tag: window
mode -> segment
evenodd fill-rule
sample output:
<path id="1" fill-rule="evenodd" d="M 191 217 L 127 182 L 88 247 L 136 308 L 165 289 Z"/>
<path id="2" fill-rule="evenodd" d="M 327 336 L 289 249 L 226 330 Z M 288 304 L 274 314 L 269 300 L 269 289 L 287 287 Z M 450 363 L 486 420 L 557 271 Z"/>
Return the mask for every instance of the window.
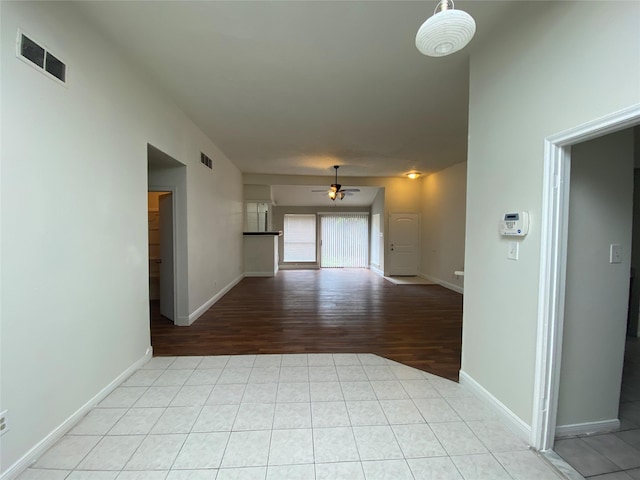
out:
<path id="1" fill-rule="evenodd" d="M 284 219 L 284 262 L 316 262 L 316 218 L 315 214 L 285 214 Z"/>
<path id="2" fill-rule="evenodd" d="M 332 215 L 321 215 L 321 268 L 367 268 L 369 258 L 369 217 L 368 213 L 344 213 Z"/>

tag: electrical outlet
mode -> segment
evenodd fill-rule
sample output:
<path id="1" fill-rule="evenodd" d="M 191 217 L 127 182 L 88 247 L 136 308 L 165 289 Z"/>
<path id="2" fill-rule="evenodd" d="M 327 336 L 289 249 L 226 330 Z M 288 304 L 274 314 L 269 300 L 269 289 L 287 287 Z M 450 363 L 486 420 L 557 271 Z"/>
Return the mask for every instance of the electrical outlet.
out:
<path id="1" fill-rule="evenodd" d="M 8 419 L 7 421 L 7 416 L 8 410 L 3 410 L 5 411 L 0 412 L 0 436 L 1 436 L 8 432 L 9 428 Z"/>

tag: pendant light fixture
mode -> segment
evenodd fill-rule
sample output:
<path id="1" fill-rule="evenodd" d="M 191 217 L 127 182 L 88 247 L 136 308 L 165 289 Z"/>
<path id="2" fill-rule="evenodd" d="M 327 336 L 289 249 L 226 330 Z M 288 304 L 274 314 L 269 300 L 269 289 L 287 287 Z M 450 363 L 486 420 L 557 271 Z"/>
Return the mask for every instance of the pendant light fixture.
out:
<path id="1" fill-rule="evenodd" d="M 417 49 L 424 55 L 435 57 L 445 56 L 461 50 L 468 44 L 475 34 L 476 26 L 474 19 L 466 12 L 454 9 L 453 0 L 440 0 L 432 16 L 425 21 L 418 30 L 415 41 Z"/>

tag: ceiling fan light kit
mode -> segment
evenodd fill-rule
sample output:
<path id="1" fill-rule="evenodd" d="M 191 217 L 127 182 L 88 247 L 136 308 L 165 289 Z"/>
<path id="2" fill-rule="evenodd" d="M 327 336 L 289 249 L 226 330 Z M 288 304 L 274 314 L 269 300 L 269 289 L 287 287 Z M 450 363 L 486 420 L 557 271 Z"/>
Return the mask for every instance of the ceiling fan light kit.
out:
<path id="1" fill-rule="evenodd" d="M 337 165 L 333 167 L 335 170 L 335 183 L 331 184 L 329 189 L 327 193 L 329 197 L 333 202 L 337 199 L 343 200 L 346 195 L 352 195 L 351 191 L 352 192 L 360 192 L 360 190 L 356 188 L 346 189 L 342 189 L 342 185 L 338 183 L 337 173 L 339 166 Z M 317 191 L 316 189 L 312 191 Z"/>
<path id="2" fill-rule="evenodd" d="M 475 34 L 476 26 L 474 19 L 466 12 L 454 9 L 453 0 L 441 0 L 435 10 L 433 15 L 422 24 L 417 33 L 415 41 L 417 49 L 424 55 L 438 57 L 449 55 L 462 49 L 468 44 Z"/>
<path id="3" fill-rule="evenodd" d="M 413 180 L 418 178 L 422 175 L 421 174 L 420 172 L 413 171 L 406 174 L 406 175 L 408 178 Z"/>

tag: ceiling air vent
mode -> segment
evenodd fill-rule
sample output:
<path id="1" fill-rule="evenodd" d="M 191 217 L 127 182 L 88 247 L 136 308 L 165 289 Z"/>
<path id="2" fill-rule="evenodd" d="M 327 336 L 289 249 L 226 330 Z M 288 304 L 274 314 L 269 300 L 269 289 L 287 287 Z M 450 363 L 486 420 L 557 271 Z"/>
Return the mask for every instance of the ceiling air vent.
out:
<path id="1" fill-rule="evenodd" d="M 63 83 L 66 83 L 66 64 L 62 62 L 59 58 L 55 56 L 43 46 L 39 44 L 31 38 L 18 29 L 17 48 L 17 53 L 18 57 L 24 60 L 42 72 L 58 80 Z"/>
<path id="2" fill-rule="evenodd" d="M 212 169 L 212 159 L 205 154 L 201 152 L 201 163 L 206 166 L 210 169 Z"/>

